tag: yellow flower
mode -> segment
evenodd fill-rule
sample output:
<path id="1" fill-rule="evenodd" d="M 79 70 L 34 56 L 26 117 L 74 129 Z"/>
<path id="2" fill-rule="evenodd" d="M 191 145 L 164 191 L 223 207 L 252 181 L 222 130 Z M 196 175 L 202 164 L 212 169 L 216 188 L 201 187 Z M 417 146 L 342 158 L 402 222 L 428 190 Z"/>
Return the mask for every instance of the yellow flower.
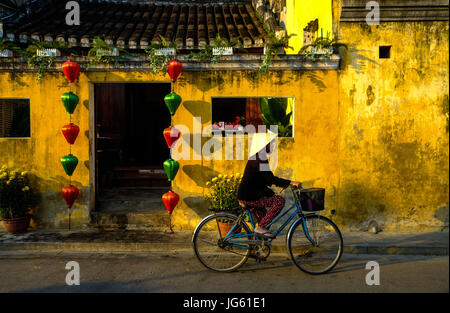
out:
<path id="1" fill-rule="evenodd" d="M 21 174 L 21 176 L 24 176 L 28 175 L 28 171 L 23 171 Z"/>
<path id="2" fill-rule="evenodd" d="M 8 185 L 10 184 L 11 180 L 9 180 L 5 183 Z"/>
<path id="3" fill-rule="evenodd" d="M 209 182 L 208 182 L 206 183 L 206 187 L 208 187 L 212 184 Z"/>
<path id="4" fill-rule="evenodd" d="M 31 189 L 27 186 L 26 185 L 23 189 L 22 187 L 22 191 L 27 191 Z"/>
<path id="5" fill-rule="evenodd" d="M 222 179 L 223 177 L 222 173 L 221 175 L 220 173 L 218 176 L 219 179 Z"/>
<path id="6" fill-rule="evenodd" d="M 214 177 L 212 180 L 213 184 L 214 183 L 219 179 L 216 177 Z"/>
<path id="7" fill-rule="evenodd" d="M 240 173 L 236 173 L 235 176 L 236 178 L 240 178 L 241 176 L 241 174 Z"/>

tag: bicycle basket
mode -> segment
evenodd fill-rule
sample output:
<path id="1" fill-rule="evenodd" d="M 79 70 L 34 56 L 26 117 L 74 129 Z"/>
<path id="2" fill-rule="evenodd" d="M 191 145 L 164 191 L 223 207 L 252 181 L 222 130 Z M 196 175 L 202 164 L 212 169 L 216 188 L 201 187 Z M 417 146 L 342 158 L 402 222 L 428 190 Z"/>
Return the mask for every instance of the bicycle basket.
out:
<path id="1" fill-rule="evenodd" d="M 311 188 L 307 189 L 304 189 L 298 192 L 300 203 L 301 206 L 303 211 L 319 211 L 324 210 L 325 189 L 321 188 Z"/>

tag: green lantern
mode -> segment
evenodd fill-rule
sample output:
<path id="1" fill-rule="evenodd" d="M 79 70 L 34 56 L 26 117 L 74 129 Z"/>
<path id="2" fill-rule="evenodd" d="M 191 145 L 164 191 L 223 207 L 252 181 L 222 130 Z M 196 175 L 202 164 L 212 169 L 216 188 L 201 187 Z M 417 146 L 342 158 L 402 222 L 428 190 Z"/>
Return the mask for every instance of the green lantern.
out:
<path id="1" fill-rule="evenodd" d="M 167 175 L 169 181 L 173 181 L 179 169 L 179 162 L 176 161 L 172 159 L 168 159 L 163 163 L 164 169 Z"/>
<path id="2" fill-rule="evenodd" d="M 78 163 L 78 159 L 74 155 L 70 154 L 67 155 L 62 157 L 61 159 L 61 163 L 65 171 L 68 176 L 72 176 L 73 173 L 76 168 Z"/>
<path id="3" fill-rule="evenodd" d="M 172 116 L 173 115 L 174 115 L 178 108 L 182 100 L 180 96 L 177 94 L 173 92 L 172 92 L 165 96 L 164 101 Z"/>
<path id="4" fill-rule="evenodd" d="M 79 97 L 75 94 L 73 92 L 69 91 L 69 92 L 64 93 L 61 97 L 63 103 L 65 108 L 66 108 L 67 113 L 72 114 L 77 106 L 77 105 L 79 101 Z"/>

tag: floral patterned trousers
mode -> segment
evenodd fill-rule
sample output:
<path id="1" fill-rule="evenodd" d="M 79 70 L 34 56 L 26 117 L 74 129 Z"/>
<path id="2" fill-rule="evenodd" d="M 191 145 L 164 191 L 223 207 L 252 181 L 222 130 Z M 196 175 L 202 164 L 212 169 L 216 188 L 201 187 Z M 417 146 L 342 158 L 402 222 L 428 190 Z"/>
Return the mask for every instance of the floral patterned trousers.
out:
<path id="1" fill-rule="evenodd" d="M 242 203 L 253 208 L 251 211 L 255 216 L 258 222 L 258 227 L 265 227 L 280 213 L 283 208 L 285 204 L 285 199 L 281 196 L 275 195 L 271 197 L 264 197 L 256 201 L 246 201 L 238 200 Z M 267 206 L 269 209 L 266 211 Z"/>

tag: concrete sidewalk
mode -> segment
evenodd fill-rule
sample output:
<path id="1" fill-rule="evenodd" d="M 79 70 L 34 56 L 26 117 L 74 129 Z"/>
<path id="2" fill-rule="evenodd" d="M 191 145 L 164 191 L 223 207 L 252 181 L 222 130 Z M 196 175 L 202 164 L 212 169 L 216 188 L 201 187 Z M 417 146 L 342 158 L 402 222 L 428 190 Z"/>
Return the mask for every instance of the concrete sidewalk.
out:
<path id="1" fill-rule="evenodd" d="M 192 232 L 186 232 L 178 231 L 173 234 L 163 231 L 121 230 L 110 231 L 80 230 L 69 231 L 65 230 L 36 230 L 20 235 L 10 235 L 4 232 L 0 232 L 0 250 L 2 254 L 15 251 L 35 253 L 36 252 L 166 252 L 185 251 L 193 251 L 191 242 Z M 449 232 L 417 233 L 386 233 L 382 232 L 377 234 L 365 232 L 343 232 L 344 244 L 344 253 L 361 254 L 386 254 L 409 255 L 448 255 L 449 237 Z M 272 251 L 285 253 L 285 233 L 281 233 L 272 243 Z"/>

